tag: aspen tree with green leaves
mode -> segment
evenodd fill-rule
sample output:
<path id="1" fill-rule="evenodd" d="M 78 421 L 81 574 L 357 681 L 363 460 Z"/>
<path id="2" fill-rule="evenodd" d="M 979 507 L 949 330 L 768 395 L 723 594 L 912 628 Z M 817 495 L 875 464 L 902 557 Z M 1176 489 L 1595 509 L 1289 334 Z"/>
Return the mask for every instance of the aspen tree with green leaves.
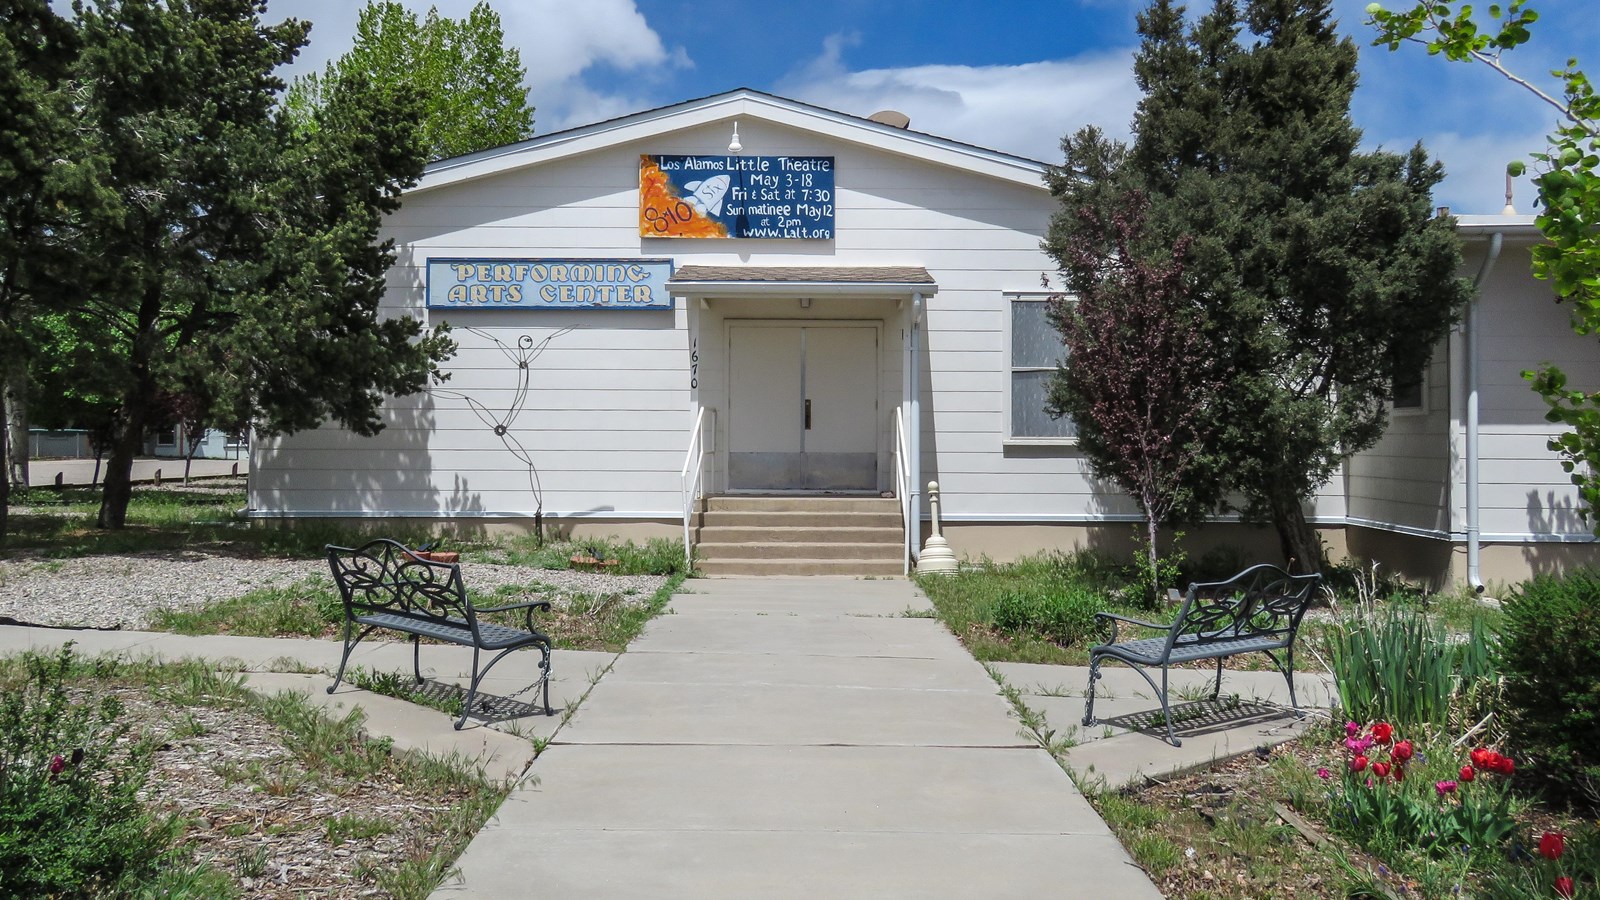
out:
<path id="1" fill-rule="evenodd" d="M 447 158 L 523 140 L 532 135 L 534 109 L 527 103 L 526 72 L 516 48 L 506 46 L 500 17 L 487 2 L 479 2 L 460 21 L 442 16 L 434 7 L 422 18 L 393 0 L 368 3 L 359 13 L 354 48 L 329 64 L 320 76 L 314 73 L 294 80 L 285 102 L 291 114 L 303 127 L 314 127 L 316 121 L 309 114 L 342 79 L 359 76 L 381 84 L 410 86 L 422 101 L 421 140 L 428 159 Z"/>
<path id="2" fill-rule="evenodd" d="M 1600 94 L 1573 57 L 1563 69 L 1550 73 L 1563 83 L 1562 97 L 1554 97 L 1503 64 L 1502 54 L 1529 42 L 1538 14 L 1523 0 L 1487 6 L 1488 29 L 1475 18 L 1472 6 L 1430 1 L 1393 13 L 1375 2 L 1366 9 L 1381 34 L 1374 42 L 1394 50 L 1403 42 L 1422 43 L 1430 53 L 1487 66 L 1530 92 L 1532 98 L 1556 111 L 1561 118 L 1544 151 L 1532 152 L 1539 209 L 1534 223 L 1549 242 L 1533 248 L 1533 273 L 1551 283 L 1558 302 L 1569 305 L 1573 330 L 1582 335 L 1600 335 Z M 1582 512 L 1600 535 L 1600 474 L 1600 389 L 1574 387 L 1560 367 L 1546 365 L 1521 373 L 1550 407 L 1545 418 L 1573 429 L 1549 440 L 1549 449 L 1558 453 L 1585 503 Z M 1512 163 L 1512 174 L 1521 175 L 1526 166 L 1520 161 Z"/>

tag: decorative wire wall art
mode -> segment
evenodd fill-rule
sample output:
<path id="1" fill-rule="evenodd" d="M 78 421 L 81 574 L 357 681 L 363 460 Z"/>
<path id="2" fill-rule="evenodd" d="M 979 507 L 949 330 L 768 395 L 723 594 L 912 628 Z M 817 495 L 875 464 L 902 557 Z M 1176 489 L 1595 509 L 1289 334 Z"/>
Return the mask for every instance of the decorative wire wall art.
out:
<path id="1" fill-rule="evenodd" d="M 515 433 L 516 420 L 525 412 L 532 385 L 532 364 L 552 342 L 576 329 L 572 327 L 559 329 L 537 341 L 533 335 L 523 334 L 517 338 L 515 346 L 509 345 L 491 333 L 478 328 L 464 326 L 462 330 L 492 343 L 515 368 L 516 386 L 504 410 L 494 409 L 467 393 L 432 387 L 429 393 L 437 399 L 459 400 L 500 440 L 507 451 L 525 467 L 535 506 L 535 534 L 542 544 L 544 534 L 542 524 L 543 503 L 542 488 L 534 458 Z"/>

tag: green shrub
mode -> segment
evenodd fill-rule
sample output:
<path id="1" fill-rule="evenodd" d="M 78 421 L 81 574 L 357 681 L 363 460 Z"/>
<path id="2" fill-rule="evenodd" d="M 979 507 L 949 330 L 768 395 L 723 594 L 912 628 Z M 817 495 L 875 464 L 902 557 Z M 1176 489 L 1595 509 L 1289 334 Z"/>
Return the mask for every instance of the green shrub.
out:
<path id="1" fill-rule="evenodd" d="M 1081 643 L 1094 633 L 1095 614 L 1107 607 L 1100 593 L 1087 587 L 1073 584 L 1054 591 L 1011 590 L 999 596 L 992 609 L 992 625 L 1003 632 L 1035 634 L 1062 645 Z"/>
<path id="2" fill-rule="evenodd" d="M 1500 663 L 1505 675 L 1505 697 L 1509 706 L 1508 724 L 1514 745 L 1540 776 L 1565 789 L 1562 793 L 1575 799 L 1586 795 L 1592 803 L 1600 803 L 1600 571 L 1583 570 L 1561 577 L 1539 576 L 1512 593 L 1506 602 Z"/>
<path id="3" fill-rule="evenodd" d="M 70 645 L 53 658 L 29 654 L 22 660 L 22 682 L 6 685 L 0 700 L 0 888 L 10 897 L 100 897 L 120 894 L 152 877 L 163 865 L 176 834 L 174 820 L 152 816 L 137 798 L 150 769 L 150 750 L 141 742 L 128 740 L 128 727 L 120 721 L 123 708 L 115 696 L 106 695 L 89 702 L 75 702 L 65 687 L 76 679 Z"/>
<path id="4" fill-rule="evenodd" d="M 1479 682 L 1494 677 L 1493 638 L 1481 619 L 1476 619 L 1465 639 L 1451 639 L 1442 624 L 1422 611 L 1404 605 L 1392 604 L 1342 618 L 1328 633 L 1326 650 L 1344 714 L 1356 721 L 1388 721 L 1397 726 L 1447 726 L 1453 706 Z"/>

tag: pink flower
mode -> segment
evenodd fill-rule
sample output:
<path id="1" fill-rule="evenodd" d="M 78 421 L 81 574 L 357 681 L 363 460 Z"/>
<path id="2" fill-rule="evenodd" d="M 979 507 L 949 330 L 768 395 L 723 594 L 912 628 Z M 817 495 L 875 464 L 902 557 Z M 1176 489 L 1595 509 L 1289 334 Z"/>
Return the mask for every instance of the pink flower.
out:
<path id="1" fill-rule="evenodd" d="M 1348 750 L 1354 753 L 1361 753 L 1365 749 L 1361 746 L 1362 742 L 1352 737 L 1345 740 L 1344 744 Z"/>
<path id="2" fill-rule="evenodd" d="M 1331 771 L 1325 767 L 1319 767 L 1316 774 L 1321 780 L 1329 780 L 1332 776 Z"/>
<path id="3" fill-rule="evenodd" d="M 1450 780 L 1436 782 L 1436 790 L 1440 796 L 1455 792 L 1458 785 L 1456 781 Z"/>
<path id="4" fill-rule="evenodd" d="M 66 766 L 65 759 L 60 755 L 54 755 L 49 765 L 49 772 L 53 775 L 57 775 L 64 771 Z"/>
<path id="5" fill-rule="evenodd" d="M 1360 725 L 1353 721 L 1347 721 L 1345 729 L 1348 738 L 1354 738 L 1360 730 Z"/>

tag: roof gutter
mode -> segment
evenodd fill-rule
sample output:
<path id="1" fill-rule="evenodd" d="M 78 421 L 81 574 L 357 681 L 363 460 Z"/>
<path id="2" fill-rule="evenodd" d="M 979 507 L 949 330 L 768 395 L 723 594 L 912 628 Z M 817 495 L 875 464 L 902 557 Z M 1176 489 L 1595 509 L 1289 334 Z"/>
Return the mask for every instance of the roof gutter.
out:
<path id="1" fill-rule="evenodd" d="M 1474 282 L 1474 294 L 1469 303 L 1464 324 L 1466 365 L 1466 417 L 1465 430 L 1466 528 L 1468 581 L 1475 592 L 1482 593 L 1485 587 L 1481 577 L 1480 516 L 1480 461 L 1479 370 L 1477 308 L 1482 288 L 1494 268 L 1503 247 L 1504 231 L 1496 230 L 1489 234 L 1488 252 Z"/>

